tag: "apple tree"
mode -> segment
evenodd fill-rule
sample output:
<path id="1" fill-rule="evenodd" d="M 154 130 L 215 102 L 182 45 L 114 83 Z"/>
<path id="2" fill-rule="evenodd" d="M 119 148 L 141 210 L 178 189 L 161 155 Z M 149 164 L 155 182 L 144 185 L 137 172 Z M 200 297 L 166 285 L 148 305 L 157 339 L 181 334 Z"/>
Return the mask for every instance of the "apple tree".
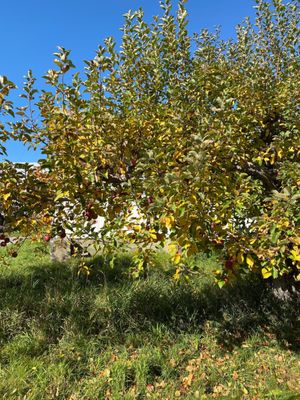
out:
<path id="1" fill-rule="evenodd" d="M 55 229 L 67 228 L 70 212 L 73 221 L 70 227 L 75 234 L 84 228 L 95 240 L 103 242 L 109 251 L 117 245 L 132 243 L 140 249 L 136 274 L 149 263 L 154 246 L 167 244 L 176 266 L 175 279 L 190 271 L 188 258 L 198 252 L 217 248 L 222 256 L 224 268 L 217 274 L 220 284 L 253 270 L 265 278 L 291 275 L 300 279 L 299 203 L 300 193 L 299 22 L 299 6 L 297 1 L 256 0 L 256 19 L 253 23 L 248 19 L 236 27 L 236 40 L 222 41 L 219 31 L 211 33 L 204 29 L 191 37 L 188 32 L 188 15 L 183 0 L 179 1 L 177 11 L 173 12 L 171 1 L 165 0 L 161 5 L 163 14 L 147 24 L 142 9 L 125 14 L 122 43 L 119 49 L 113 38 L 108 38 L 97 50 L 94 59 L 86 61 L 85 74 L 75 73 L 69 50 L 60 47 L 55 55 L 55 66 L 43 77 L 49 89 L 37 93 L 32 75 L 28 75 L 23 95 L 27 100 L 27 106 L 17 109 L 23 118 L 11 124 L 10 136 L 34 146 L 42 146 L 44 157 L 40 162 L 47 188 L 41 195 L 36 186 L 25 192 L 48 199 L 27 217 L 37 221 L 47 215 L 55 219 Z M 100 235 L 88 224 L 98 216 L 105 216 L 105 226 Z M 133 208 L 138 208 L 141 217 L 139 222 L 130 217 Z M 66 199 L 73 206 L 66 211 Z M 32 200 L 28 194 L 29 205 Z"/>

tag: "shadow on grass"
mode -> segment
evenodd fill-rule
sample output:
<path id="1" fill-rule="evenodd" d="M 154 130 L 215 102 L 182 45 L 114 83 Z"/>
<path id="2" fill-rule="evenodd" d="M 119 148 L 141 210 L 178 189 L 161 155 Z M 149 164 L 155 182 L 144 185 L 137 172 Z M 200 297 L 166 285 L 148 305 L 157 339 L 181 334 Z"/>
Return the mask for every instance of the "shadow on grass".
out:
<path id="1" fill-rule="evenodd" d="M 127 335 L 141 334 L 148 338 L 155 327 L 159 326 L 167 329 L 170 334 L 187 333 L 201 333 L 205 324 L 209 321 L 220 344 L 229 349 L 242 344 L 247 338 L 256 333 L 264 333 L 272 336 L 284 346 L 296 351 L 300 349 L 299 300 L 283 301 L 274 298 L 272 291 L 262 282 L 253 276 L 221 290 L 212 284 L 212 279 L 194 276 L 189 283 L 175 285 L 164 272 L 155 271 L 145 279 L 131 280 L 128 273 L 131 263 L 130 257 L 123 257 L 117 260 L 113 269 L 100 258 L 95 262 L 90 277 L 78 276 L 76 266 L 55 264 L 28 267 L 27 273 L 15 272 L 0 277 L 0 343 L 5 343 L 21 332 L 29 332 L 37 328 L 47 339 L 47 346 L 58 342 L 66 334 L 80 334 L 90 337 L 96 337 L 104 344 L 122 343 Z"/>

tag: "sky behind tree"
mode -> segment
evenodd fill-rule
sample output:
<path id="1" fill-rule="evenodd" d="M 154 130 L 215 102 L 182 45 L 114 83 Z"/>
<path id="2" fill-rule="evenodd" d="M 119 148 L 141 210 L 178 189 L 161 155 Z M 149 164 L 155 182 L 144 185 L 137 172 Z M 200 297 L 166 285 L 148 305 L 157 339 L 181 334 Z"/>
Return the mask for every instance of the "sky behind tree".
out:
<path id="1" fill-rule="evenodd" d="M 107 36 L 113 36 L 119 45 L 121 38 L 121 28 L 123 24 L 123 14 L 130 9 L 134 10 L 143 7 L 147 21 L 151 20 L 152 16 L 160 14 L 159 0 L 53 0 L 49 2 L 43 2 L 39 0 L 14 0 L 1 3 L 1 10 L 2 18 L 1 22 L 2 36 L 0 43 L 1 60 L 0 65 L 0 75 L 5 75 L 21 89 L 24 75 L 31 68 L 37 79 L 37 88 L 42 84 L 41 78 L 47 70 L 53 68 L 53 55 L 58 45 L 72 50 L 71 58 L 79 72 L 84 70 L 83 60 L 92 59 L 98 46 Z M 189 0 L 186 5 L 189 15 L 189 30 L 191 34 L 205 28 L 213 31 L 219 24 L 222 29 L 222 37 L 226 39 L 235 36 L 235 26 L 247 16 L 254 17 L 254 0 Z M 37 161 L 41 156 L 40 152 L 27 151 L 20 143 L 7 142 L 8 158 L 12 161 L 28 162 Z M 16 90 L 12 97 L 17 106 L 21 104 Z M 176 0 L 172 1 L 176 5 Z"/>

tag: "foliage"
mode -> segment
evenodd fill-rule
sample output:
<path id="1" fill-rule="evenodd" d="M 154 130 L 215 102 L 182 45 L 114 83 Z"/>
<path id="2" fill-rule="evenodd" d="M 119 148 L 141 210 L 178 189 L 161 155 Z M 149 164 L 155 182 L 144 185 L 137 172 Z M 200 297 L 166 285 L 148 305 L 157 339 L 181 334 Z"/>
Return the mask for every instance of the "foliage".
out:
<path id="1" fill-rule="evenodd" d="M 171 0 L 162 2 L 163 15 L 149 24 L 144 21 L 142 10 L 126 13 L 121 48 L 117 49 L 113 39 L 109 38 L 98 48 L 94 60 L 86 61 L 85 76 L 75 73 L 70 77 L 69 72 L 74 68 L 69 51 L 60 46 L 55 56 L 56 69 L 50 69 L 44 77 L 50 89 L 41 92 L 37 101 L 32 74 L 28 74 L 23 96 L 28 100 L 28 106 L 17 109 L 23 120 L 12 123 L 11 136 L 33 146 L 42 145 L 45 157 L 41 162 L 42 169 L 47 172 L 47 192 L 29 191 L 35 200 L 21 199 L 27 208 L 26 219 L 38 221 L 50 215 L 54 229 L 71 228 L 78 232 L 83 225 L 96 240 L 105 242 L 107 249 L 126 243 L 134 243 L 140 250 L 137 260 L 137 275 L 151 260 L 152 244 L 165 244 L 166 239 L 176 267 L 175 280 L 189 270 L 185 258 L 201 250 L 207 251 L 216 247 L 222 249 L 224 268 L 219 273 L 220 285 L 248 271 L 257 271 L 265 278 L 292 274 L 299 280 L 300 255 L 299 250 L 300 147 L 299 122 L 299 6 L 297 1 L 257 0 L 255 25 L 248 18 L 236 28 L 237 40 L 221 41 L 219 32 L 209 33 L 206 29 L 190 38 L 187 29 L 187 13 L 183 1 L 179 1 L 176 16 L 172 11 Z M 0 183 L 6 214 L 13 213 L 6 198 L 14 190 L 6 183 L 11 181 L 8 173 Z M 101 237 L 92 230 L 86 219 L 92 220 L 97 216 L 106 216 L 106 222 Z M 132 208 L 137 206 L 144 220 L 141 225 L 128 220 Z M 72 206 L 72 226 L 65 226 L 70 214 L 64 203 L 66 197 Z M 31 208 L 38 203 L 44 207 Z"/>
<path id="2" fill-rule="evenodd" d="M 0 76 L 0 116 L 5 116 L 9 115 L 14 116 L 13 110 L 13 106 L 12 102 L 7 99 L 8 96 L 11 90 L 15 88 L 15 85 L 5 77 L 4 76 Z M 5 147 L 3 143 L 8 139 L 8 133 L 5 129 L 5 126 L 1 121 L 0 126 L 0 141 L 1 139 L 0 148 L 0 155 L 5 155 L 6 151 Z"/>

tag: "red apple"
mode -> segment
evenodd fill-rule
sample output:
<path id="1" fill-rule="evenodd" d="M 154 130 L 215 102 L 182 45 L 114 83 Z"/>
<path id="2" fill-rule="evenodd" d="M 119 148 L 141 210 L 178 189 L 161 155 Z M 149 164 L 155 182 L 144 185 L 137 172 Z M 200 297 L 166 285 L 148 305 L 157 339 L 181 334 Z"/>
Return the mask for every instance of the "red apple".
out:
<path id="1" fill-rule="evenodd" d="M 0 244 L 1 247 L 4 247 L 8 244 L 4 241 L 2 241 Z"/>
<path id="2" fill-rule="evenodd" d="M 6 244 L 10 242 L 10 238 L 6 237 L 8 238 L 5 238 L 4 240 Z"/>
<path id="3" fill-rule="evenodd" d="M 147 198 L 147 201 L 150 206 L 151 203 L 152 205 L 154 201 L 152 196 L 151 196 Z"/>
<path id="4" fill-rule="evenodd" d="M 225 261 L 225 267 L 228 269 L 232 269 L 234 264 L 234 262 L 232 258 L 228 259 Z"/>
<path id="5" fill-rule="evenodd" d="M 44 240 L 47 242 L 49 242 L 51 238 L 52 237 L 48 234 L 44 235 Z"/>

